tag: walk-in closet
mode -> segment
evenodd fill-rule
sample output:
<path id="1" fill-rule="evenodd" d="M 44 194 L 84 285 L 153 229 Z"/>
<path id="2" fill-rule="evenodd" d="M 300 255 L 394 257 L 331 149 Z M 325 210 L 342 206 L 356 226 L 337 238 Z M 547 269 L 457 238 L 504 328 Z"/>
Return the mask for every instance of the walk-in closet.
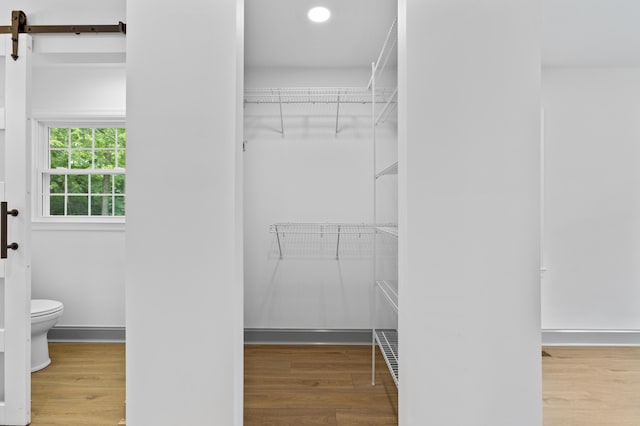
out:
<path id="1" fill-rule="evenodd" d="M 369 388 L 382 381 L 398 384 L 398 343 L 397 334 L 398 286 L 397 173 L 398 169 L 397 116 L 397 2 L 393 0 L 322 2 L 331 15 L 326 22 L 313 22 L 306 12 L 315 4 L 290 0 L 248 0 L 245 4 L 245 63 L 243 163 L 244 167 L 245 326 L 247 344 L 352 344 L 371 347 Z"/>

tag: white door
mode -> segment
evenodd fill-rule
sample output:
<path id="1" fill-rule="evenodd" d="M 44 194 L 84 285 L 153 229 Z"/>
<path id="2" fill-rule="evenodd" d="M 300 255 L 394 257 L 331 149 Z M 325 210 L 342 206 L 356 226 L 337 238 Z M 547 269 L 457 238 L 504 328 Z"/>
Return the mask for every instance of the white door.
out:
<path id="1" fill-rule="evenodd" d="M 5 259 L 0 259 L 0 354 L 2 373 L 0 412 L 0 424 L 25 426 L 30 423 L 31 414 L 30 403 L 31 384 L 30 377 L 30 335 L 31 263 L 30 248 L 30 171 L 29 148 L 30 139 L 29 106 L 31 36 L 19 35 L 19 57 L 15 62 L 11 57 L 11 40 L 9 35 L 4 35 L 0 41 L 0 60 L 5 60 L 4 109 L 0 102 L 0 132 L 4 132 L 4 152 L 0 151 L 0 161 L 4 163 L 4 182 L 0 184 L 0 201 L 7 203 L 0 210 L 8 210 L 0 219 L 1 228 L 0 243 L 4 248 L 0 252 Z"/>

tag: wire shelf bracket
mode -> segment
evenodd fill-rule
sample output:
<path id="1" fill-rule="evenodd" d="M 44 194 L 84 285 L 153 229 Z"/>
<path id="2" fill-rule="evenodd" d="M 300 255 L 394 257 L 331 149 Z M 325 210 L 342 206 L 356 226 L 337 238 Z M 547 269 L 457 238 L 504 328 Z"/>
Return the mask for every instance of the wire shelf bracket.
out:
<path id="1" fill-rule="evenodd" d="M 376 179 L 377 179 L 383 176 L 390 175 L 397 175 L 398 173 L 398 163 L 396 160 L 396 162 L 387 167 L 375 175 Z"/>
<path id="2" fill-rule="evenodd" d="M 376 61 L 373 68 L 374 70 L 367 86 L 369 90 L 372 86 L 374 78 L 374 74 L 382 72 L 386 66 L 397 43 L 397 18 L 395 18 L 388 32 L 384 42 L 382 48 Z"/>
<path id="3" fill-rule="evenodd" d="M 11 25 L 7 26 L 0 26 L 0 34 L 11 34 L 12 46 L 13 50 L 11 56 L 15 62 L 18 58 L 18 46 L 19 34 L 68 33 L 72 34 L 91 33 L 117 33 L 126 34 L 126 23 L 120 22 L 116 25 L 41 25 L 35 26 L 27 24 L 27 16 L 22 10 L 13 10 L 11 17 Z"/>
<path id="4" fill-rule="evenodd" d="M 398 239 L 399 235 L 397 226 L 390 225 L 387 225 L 383 226 L 378 226 L 375 228 L 377 232 L 388 235 Z"/>

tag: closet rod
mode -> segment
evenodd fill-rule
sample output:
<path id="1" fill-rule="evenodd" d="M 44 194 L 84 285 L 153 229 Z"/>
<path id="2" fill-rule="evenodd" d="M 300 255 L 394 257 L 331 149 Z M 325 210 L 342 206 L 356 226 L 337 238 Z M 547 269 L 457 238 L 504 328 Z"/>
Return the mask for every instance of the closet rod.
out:
<path id="1" fill-rule="evenodd" d="M 27 25 L 27 16 L 22 10 L 12 11 L 10 26 L 0 26 L 0 34 L 12 34 L 13 47 L 12 58 L 18 60 L 18 34 L 42 34 L 46 33 L 50 34 L 57 33 L 55 34 L 66 33 L 72 34 L 91 33 L 117 33 L 126 34 L 126 23 L 120 22 L 116 25 Z"/>

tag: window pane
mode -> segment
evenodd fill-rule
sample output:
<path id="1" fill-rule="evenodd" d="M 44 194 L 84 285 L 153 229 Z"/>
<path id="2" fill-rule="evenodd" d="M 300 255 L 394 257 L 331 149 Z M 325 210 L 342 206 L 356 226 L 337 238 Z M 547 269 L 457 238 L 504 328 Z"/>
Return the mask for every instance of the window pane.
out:
<path id="1" fill-rule="evenodd" d="M 95 148 L 114 148 L 116 144 L 116 130 L 113 128 L 99 128 L 95 130 Z"/>
<path id="2" fill-rule="evenodd" d="M 50 215 L 55 216 L 62 216 L 65 214 L 64 209 L 64 196 L 50 196 Z"/>
<path id="3" fill-rule="evenodd" d="M 93 142 L 93 132 L 91 128 L 75 128 L 71 130 L 71 148 L 92 148 Z"/>
<path id="4" fill-rule="evenodd" d="M 88 196 L 69 196 L 67 206 L 67 216 L 88 216 Z"/>
<path id="5" fill-rule="evenodd" d="M 71 150 L 71 169 L 90 169 L 92 165 L 92 152 L 89 150 Z"/>
<path id="6" fill-rule="evenodd" d="M 49 128 L 49 146 L 52 148 L 68 148 L 68 128 Z"/>
<path id="7" fill-rule="evenodd" d="M 115 166 L 115 150 L 101 150 L 95 152 L 95 169 L 113 169 Z"/>
<path id="8" fill-rule="evenodd" d="M 88 175 L 68 175 L 68 194 L 88 194 Z"/>
<path id="9" fill-rule="evenodd" d="M 65 175 L 51 175 L 50 178 L 50 193 L 55 194 L 61 194 L 65 192 Z"/>
<path id="10" fill-rule="evenodd" d="M 125 192 L 125 175 L 115 175 L 114 177 L 115 191 L 113 191 L 117 194 L 124 194 Z"/>
<path id="11" fill-rule="evenodd" d="M 126 148 L 126 129 L 122 128 L 118 128 L 120 129 L 117 129 L 118 136 L 117 145 L 118 143 L 118 148 Z"/>
<path id="12" fill-rule="evenodd" d="M 110 175 L 91 175 L 91 194 L 111 194 L 112 190 L 112 181 L 113 177 Z"/>
<path id="13" fill-rule="evenodd" d="M 126 150 L 124 149 L 118 151 L 117 162 L 117 167 L 125 168 L 126 166 Z"/>
<path id="14" fill-rule="evenodd" d="M 113 205 L 111 196 L 91 196 L 91 216 L 112 216 L 112 209 Z"/>
<path id="15" fill-rule="evenodd" d="M 59 167 L 64 168 L 68 168 L 68 150 L 50 150 L 50 168 L 54 169 Z"/>
<path id="16" fill-rule="evenodd" d="M 115 204 L 114 208 L 115 212 L 115 216 L 124 216 L 125 214 L 125 197 L 123 196 L 115 196 Z"/>
<path id="17" fill-rule="evenodd" d="M 51 216 L 113 216 L 125 217 L 125 175 L 120 173 L 126 166 L 126 129 L 103 127 L 94 128 L 78 127 L 65 128 L 51 127 L 48 131 L 48 166 L 52 169 L 73 169 L 74 172 L 63 171 L 56 174 L 42 175 L 43 180 L 48 181 L 48 186 L 43 189 L 48 196 L 41 199 L 49 206 L 43 206 L 43 211 L 48 211 Z M 96 169 L 105 169 L 111 171 L 101 174 L 89 174 Z M 115 175 L 109 173 L 115 173 L 114 168 L 120 169 Z"/>

